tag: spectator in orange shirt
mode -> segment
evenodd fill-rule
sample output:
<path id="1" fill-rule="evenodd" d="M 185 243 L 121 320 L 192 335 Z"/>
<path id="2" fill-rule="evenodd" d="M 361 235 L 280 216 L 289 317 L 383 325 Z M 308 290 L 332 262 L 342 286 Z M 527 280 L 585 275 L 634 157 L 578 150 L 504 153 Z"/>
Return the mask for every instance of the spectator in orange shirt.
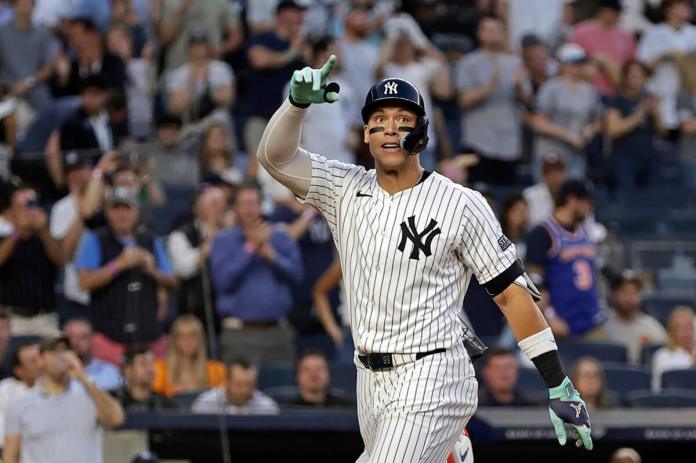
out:
<path id="1" fill-rule="evenodd" d="M 221 362 L 209 360 L 206 352 L 205 339 L 202 323 L 194 315 L 184 314 L 177 318 L 171 328 L 169 345 L 165 360 L 157 360 L 155 367 L 156 373 L 153 385 L 153 390 L 167 396 L 172 396 L 179 393 L 214 388 L 225 384 L 226 368 Z"/>

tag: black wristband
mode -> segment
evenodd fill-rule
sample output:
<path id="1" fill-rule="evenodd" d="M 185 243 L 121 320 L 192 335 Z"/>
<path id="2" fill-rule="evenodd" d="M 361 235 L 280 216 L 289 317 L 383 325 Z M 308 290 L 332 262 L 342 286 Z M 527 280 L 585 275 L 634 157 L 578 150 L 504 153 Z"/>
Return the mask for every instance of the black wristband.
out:
<path id="1" fill-rule="evenodd" d="M 311 103 L 301 103 L 297 102 L 293 99 L 291 95 L 289 95 L 289 100 L 292 105 L 299 108 L 305 108 L 309 107 Z"/>
<path id="2" fill-rule="evenodd" d="M 558 352 L 558 350 L 551 350 L 531 359 L 547 385 L 549 389 L 559 386 L 562 383 L 566 376 L 563 370 Z"/>

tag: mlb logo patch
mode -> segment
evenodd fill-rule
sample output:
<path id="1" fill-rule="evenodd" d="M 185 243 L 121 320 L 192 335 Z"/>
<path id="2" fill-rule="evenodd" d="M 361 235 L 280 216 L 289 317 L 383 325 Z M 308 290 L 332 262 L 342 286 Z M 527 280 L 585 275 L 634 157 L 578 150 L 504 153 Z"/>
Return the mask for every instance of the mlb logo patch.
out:
<path id="1" fill-rule="evenodd" d="M 503 235 L 498 239 L 498 243 L 501 249 L 501 251 L 504 251 L 509 248 L 512 244 L 512 242 L 504 235 Z"/>

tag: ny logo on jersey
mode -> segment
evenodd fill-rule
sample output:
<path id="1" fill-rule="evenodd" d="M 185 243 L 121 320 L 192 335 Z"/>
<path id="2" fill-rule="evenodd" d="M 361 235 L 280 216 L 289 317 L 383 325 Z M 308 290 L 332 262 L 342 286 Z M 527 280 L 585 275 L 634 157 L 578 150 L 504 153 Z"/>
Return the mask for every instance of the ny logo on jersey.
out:
<path id="1" fill-rule="evenodd" d="M 435 236 L 441 233 L 440 228 L 435 228 L 437 225 L 437 221 L 431 219 L 427 227 L 421 232 L 416 231 L 415 216 L 408 217 L 408 225 L 405 221 L 401 223 L 402 236 L 397 250 L 404 252 L 407 238 L 413 243 L 413 247 L 409 257 L 410 259 L 419 260 L 420 251 L 423 251 L 426 257 L 431 256 L 431 243 Z M 425 243 L 421 240 L 425 236 Z"/>
<path id="2" fill-rule="evenodd" d="M 396 82 L 391 81 L 384 84 L 384 91 L 385 95 L 394 95 L 398 94 L 398 89 L 397 91 L 398 83 Z"/>

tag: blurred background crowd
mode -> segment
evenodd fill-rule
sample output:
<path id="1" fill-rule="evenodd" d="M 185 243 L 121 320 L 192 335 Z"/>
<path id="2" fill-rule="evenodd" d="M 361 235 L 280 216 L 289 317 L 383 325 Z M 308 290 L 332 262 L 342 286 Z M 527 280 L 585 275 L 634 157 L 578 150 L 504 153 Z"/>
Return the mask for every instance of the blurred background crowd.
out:
<path id="1" fill-rule="evenodd" d="M 0 385 L 0 412 L 42 375 L 38 338 L 64 331 L 87 372 L 100 387 L 114 392 L 126 408 L 179 407 L 203 412 L 272 413 L 295 407 L 351 406 L 355 396 L 350 333 L 341 296 L 341 274 L 327 222 L 257 167 L 255 152 L 266 123 L 287 94 L 290 74 L 304 66 L 320 67 L 330 54 L 338 55 L 339 102 L 311 107 L 304 122 L 301 145 L 328 158 L 372 167 L 359 112 L 370 85 L 386 76 L 408 79 L 422 91 L 431 123 L 430 144 L 420 159 L 424 166 L 485 194 L 545 295 L 541 306 L 559 341 L 573 380 L 591 409 L 676 400 L 696 402 L 694 306 L 696 295 L 696 32 L 693 0 L 294 0 L 7 0 L 0 2 L 0 351 L 5 379 Z M 520 358 L 499 311 L 475 280 L 471 282 L 462 314 L 492 349 L 480 366 L 482 406 L 535 404 L 544 388 Z M 554 235 L 578 240 L 576 278 L 571 282 L 553 276 Z"/>

